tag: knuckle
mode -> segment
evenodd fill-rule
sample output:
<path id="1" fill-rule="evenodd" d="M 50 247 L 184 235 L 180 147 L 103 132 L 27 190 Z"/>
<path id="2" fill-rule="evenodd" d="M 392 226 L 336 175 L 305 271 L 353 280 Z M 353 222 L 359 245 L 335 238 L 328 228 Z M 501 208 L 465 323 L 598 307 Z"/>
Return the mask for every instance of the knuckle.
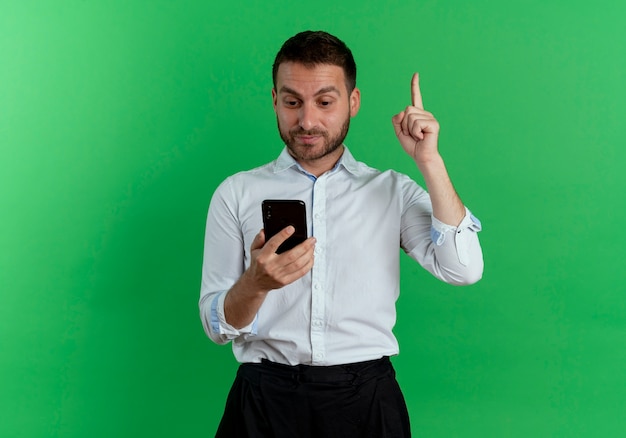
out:
<path id="1" fill-rule="evenodd" d="M 303 269 L 307 266 L 308 262 L 309 261 L 305 258 L 300 258 L 294 262 L 294 267 L 299 271 Z"/>
<path id="2" fill-rule="evenodd" d="M 264 272 L 270 272 L 271 270 L 271 266 L 270 261 L 267 257 L 261 256 L 260 256 L 256 259 L 256 263 L 259 269 Z"/>
<path id="3" fill-rule="evenodd" d="M 291 249 L 291 250 L 284 252 L 281 256 L 285 262 L 287 264 L 292 263 L 296 258 L 294 254 L 295 250 L 296 249 Z"/>

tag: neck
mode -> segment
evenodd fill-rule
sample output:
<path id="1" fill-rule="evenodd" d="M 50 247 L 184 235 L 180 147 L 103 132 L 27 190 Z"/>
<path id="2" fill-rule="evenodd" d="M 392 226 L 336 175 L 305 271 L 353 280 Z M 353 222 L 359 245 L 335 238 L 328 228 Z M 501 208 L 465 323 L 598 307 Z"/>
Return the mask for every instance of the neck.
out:
<path id="1" fill-rule="evenodd" d="M 304 159 L 292 156 L 304 170 L 316 177 L 316 178 L 333 169 L 343 154 L 344 150 L 344 146 L 342 145 L 328 154 L 316 159 Z M 289 151 L 290 155 L 291 151 Z"/>

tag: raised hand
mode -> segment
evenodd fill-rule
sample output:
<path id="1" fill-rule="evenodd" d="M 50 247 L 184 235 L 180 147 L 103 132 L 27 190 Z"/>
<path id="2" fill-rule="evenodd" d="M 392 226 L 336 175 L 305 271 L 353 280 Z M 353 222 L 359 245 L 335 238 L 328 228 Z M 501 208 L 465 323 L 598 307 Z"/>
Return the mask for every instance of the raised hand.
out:
<path id="1" fill-rule="evenodd" d="M 412 105 L 393 117 L 392 121 L 396 135 L 405 151 L 413 158 L 424 178 L 432 203 L 434 216 L 444 223 L 455 226 L 459 224 L 465 214 L 465 209 L 451 182 L 442 158 L 438 150 L 438 144 L 439 124 L 432 114 L 424 110 L 419 83 L 419 77 L 416 72 L 411 79 L 411 95 Z"/>
<path id="2" fill-rule="evenodd" d="M 392 118 L 392 122 L 396 134 L 404 150 L 417 162 L 418 166 L 438 157 L 438 144 L 439 124 L 432 114 L 424 110 L 419 83 L 419 76 L 416 72 L 411 79 L 411 97 L 412 105 L 408 106 L 401 112 Z"/>

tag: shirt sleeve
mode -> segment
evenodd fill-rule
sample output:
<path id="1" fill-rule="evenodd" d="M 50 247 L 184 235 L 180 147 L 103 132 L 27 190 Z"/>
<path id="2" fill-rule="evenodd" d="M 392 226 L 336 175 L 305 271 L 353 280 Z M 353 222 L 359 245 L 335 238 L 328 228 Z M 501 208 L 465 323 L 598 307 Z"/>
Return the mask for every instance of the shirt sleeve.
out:
<path id="1" fill-rule="evenodd" d="M 245 255 L 244 240 L 236 213 L 237 209 L 236 197 L 232 193 L 228 178 L 214 193 L 209 208 L 206 225 L 203 258 L 201 287 L 199 304 L 200 316 L 205 332 L 210 339 L 219 344 L 224 344 L 240 336 L 252 335 L 256 334 L 256 317 L 250 325 L 240 329 L 236 329 L 227 323 L 224 314 L 224 301 L 226 294 L 244 272 L 245 266 Z"/>
<path id="2" fill-rule="evenodd" d="M 201 318 L 205 332 L 212 340 L 219 344 L 223 344 L 242 336 L 244 337 L 257 335 L 257 317 L 247 326 L 237 329 L 226 322 L 224 311 L 224 301 L 227 291 L 220 291 L 220 292 L 208 294 L 201 298 L 200 305 Z"/>
<path id="3" fill-rule="evenodd" d="M 433 216 L 430 235 L 431 241 L 424 266 L 438 278 L 448 283 L 458 285 L 466 285 L 475 283 L 481 279 L 484 267 L 481 247 L 479 242 L 477 233 L 482 229 L 481 222 L 465 207 L 466 215 L 458 226 L 453 226 L 443 223 Z"/>
<path id="4" fill-rule="evenodd" d="M 455 238 L 455 247 L 456 253 L 459 263 L 465 266 L 469 265 L 472 259 L 471 249 L 473 238 L 472 234 L 481 231 L 482 227 L 480 220 L 473 215 L 466 207 L 465 209 L 466 213 L 464 218 L 458 227 L 451 226 L 444 223 L 432 216 L 431 239 L 436 246 L 442 246 L 448 238 Z"/>
<path id="5" fill-rule="evenodd" d="M 465 217 L 457 227 L 439 221 L 432 213 L 432 208 L 429 195 L 419 187 L 405 186 L 404 193 L 406 204 L 402 219 L 402 234 L 401 239 L 405 252 L 436 277 L 445 282 L 456 285 L 469 285 L 481 280 L 484 266 L 481 248 L 477 233 L 482 229 L 481 222 L 465 207 Z"/>

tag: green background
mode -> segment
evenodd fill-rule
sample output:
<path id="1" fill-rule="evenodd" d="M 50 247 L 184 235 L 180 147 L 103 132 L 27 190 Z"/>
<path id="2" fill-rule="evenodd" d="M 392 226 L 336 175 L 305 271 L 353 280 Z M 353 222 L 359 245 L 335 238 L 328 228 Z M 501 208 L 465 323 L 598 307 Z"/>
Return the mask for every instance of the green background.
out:
<path id="1" fill-rule="evenodd" d="M 280 1 L 28 1 L 0 1 L 0 437 L 213 436 L 236 366 L 229 347 L 214 346 L 203 334 L 197 310 L 205 216 L 212 192 L 227 175 L 274 160 L 281 148 L 271 104 L 271 62 L 282 41 L 303 29 L 325 29 L 342 37 L 352 49 L 358 63 L 362 105 L 346 141 L 357 158 L 381 169 L 393 168 L 423 180 L 395 139 L 389 118 L 409 104 L 411 72 L 420 71 L 424 104 L 442 123 L 440 147 L 460 195 L 483 223 L 484 279 L 477 285 L 461 289 L 438 282 L 404 256 L 397 331 L 402 353 L 394 360 L 409 408 L 415 435 L 425 437 L 626 437 L 626 291 L 624 270 L 626 159 L 626 4 L 620 0 L 572 1 L 318 1 L 310 4 Z"/>

